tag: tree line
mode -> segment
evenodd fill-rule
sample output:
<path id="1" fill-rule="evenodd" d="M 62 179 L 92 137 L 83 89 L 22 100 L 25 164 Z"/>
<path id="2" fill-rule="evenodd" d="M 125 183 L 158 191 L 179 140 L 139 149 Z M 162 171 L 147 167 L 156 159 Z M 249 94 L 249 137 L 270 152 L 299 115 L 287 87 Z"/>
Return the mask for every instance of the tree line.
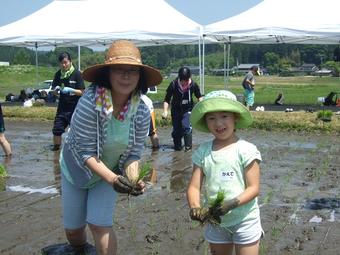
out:
<path id="1" fill-rule="evenodd" d="M 267 68 L 269 73 L 276 74 L 291 67 L 298 67 L 305 63 L 310 63 L 315 64 L 320 67 L 327 67 L 331 68 L 338 73 L 340 69 L 339 62 L 334 61 L 334 54 L 338 46 L 334 45 L 306 45 L 284 44 L 256 45 L 240 44 L 231 44 L 230 59 L 230 67 L 243 63 L 257 63 Z M 141 47 L 141 51 L 144 63 L 159 68 L 165 73 L 172 71 L 177 70 L 179 66 L 186 65 L 199 66 L 199 50 L 198 45 L 164 45 L 160 46 Z M 27 64 L 35 65 L 35 51 L 27 48 L 23 48 L 7 46 L 0 46 L 0 61 L 8 61 L 11 65 L 18 64 L 22 65 Z M 205 47 L 205 67 L 207 71 L 218 68 L 219 69 L 224 67 L 224 44 L 207 44 Z M 68 47 L 66 48 L 58 47 L 50 51 L 38 51 L 38 61 L 40 66 L 57 66 L 57 58 L 60 53 L 67 50 L 71 55 L 74 63 L 77 63 L 78 51 L 77 47 Z M 103 62 L 105 52 L 95 51 L 89 48 L 81 47 L 81 70 L 94 64 Z"/>

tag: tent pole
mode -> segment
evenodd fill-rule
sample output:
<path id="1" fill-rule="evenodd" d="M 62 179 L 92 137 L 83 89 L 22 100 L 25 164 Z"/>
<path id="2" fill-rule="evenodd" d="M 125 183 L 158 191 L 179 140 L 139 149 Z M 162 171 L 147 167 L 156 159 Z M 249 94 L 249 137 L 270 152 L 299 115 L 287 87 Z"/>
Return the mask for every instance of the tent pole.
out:
<path id="1" fill-rule="evenodd" d="M 204 78 L 205 72 L 205 43 L 204 39 L 205 35 L 203 35 L 202 40 L 202 91 L 203 93 L 202 92 L 203 96 L 205 92 L 205 76 Z"/>
<path id="2" fill-rule="evenodd" d="M 226 74 L 226 45 L 225 41 L 223 46 L 224 54 L 224 62 L 223 69 L 224 85 L 225 89 L 227 89 Z"/>
<path id="3" fill-rule="evenodd" d="M 81 50 L 80 52 L 81 48 L 79 47 L 81 47 L 79 43 L 78 45 L 78 68 L 79 72 L 81 68 L 81 64 L 80 60 L 81 62 L 80 58 Z"/>
<path id="4" fill-rule="evenodd" d="M 37 53 L 38 45 L 36 41 L 35 44 L 35 55 L 36 69 L 36 83 L 37 85 L 39 81 L 38 77 L 39 79 L 38 74 L 38 51 Z"/>
<path id="5" fill-rule="evenodd" d="M 201 81 L 199 81 L 201 93 L 202 93 L 202 86 L 201 88 L 202 84 L 202 66 L 201 51 L 201 36 L 199 36 L 198 53 L 199 51 L 199 80 Z"/>
<path id="6" fill-rule="evenodd" d="M 227 72 L 226 85 L 226 89 L 229 81 L 229 75 L 230 71 L 229 73 L 230 67 L 230 55 L 231 41 L 231 37 L 229 36 L 228 46 L 228 50 L 227 55 L 228 55 L 227 60 Z"/>

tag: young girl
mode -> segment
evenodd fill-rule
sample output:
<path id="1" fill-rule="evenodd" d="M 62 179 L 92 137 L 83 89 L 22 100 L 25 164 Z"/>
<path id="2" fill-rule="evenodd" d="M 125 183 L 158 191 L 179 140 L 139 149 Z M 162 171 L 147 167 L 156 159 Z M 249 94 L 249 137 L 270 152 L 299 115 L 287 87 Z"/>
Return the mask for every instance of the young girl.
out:
<path id="1" fill-rule="evenodd" d="M 209 92 L 192 110 L 191 121 L 193 128 L 205 132 L 209 132 L 214 136 L 214 140 L 201 144 L 193 154 L 193 174 L 187 192 L 187 196 L 190 209 L 190 218 L 204 223 L 209 215 L 214 217 L 219 224 L 206 223 L 204 237 L 210 243 L 211 254 L 218 255 L 232 255 L 234 248 L 237 255 L 251 255 L 258 254 L 259 248 L 259 241 L 263 231 L 261 226 L 259 209 L 257 199 L 259 193 L 260 173 L 259 163 L 261 159 L 260 153 L 254 145 L 237 137 L 235 129 L 249 126 L 252 122 L 252 117 L 247 108 L 237 101 L 236 96 L 227 90 Z M 225 193 L 224 201 L 221 206 L 215 209 L 209 207 L 208 202 L 215 199 L 219 190 Z M 201 208 L 200 195 L 204 183 L 205 202 Z"/>

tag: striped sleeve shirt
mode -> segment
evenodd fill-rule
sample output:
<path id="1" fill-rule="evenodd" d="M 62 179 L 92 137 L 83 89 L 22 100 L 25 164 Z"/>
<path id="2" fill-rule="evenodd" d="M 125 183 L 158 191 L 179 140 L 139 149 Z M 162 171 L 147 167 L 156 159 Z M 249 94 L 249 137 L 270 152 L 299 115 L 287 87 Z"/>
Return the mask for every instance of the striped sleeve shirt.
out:
<path id="1" fill-rule="evenodd" d="M 68 146 L 78 166 L 82 166 L 87 175 L 93 175 L 90 169 L 85 166 L 85 161 L 91 157 L 101 158 L 103 151 L 103 147 L 107 127 L 108 119 L 99 114 L 99 112 L 95 108 L 95 96 L 96 86 L 91 85 L 80 99 L 75 110 L 71 120 L 70 129 L 66 138 L 65 142 Z M 129 128 L 129 140 L 127 148 L 121 156 L 119 162 L 119 172 L 122 173 L 124 164 L 127 160 L 136 159 L 136 160 L 140 159 L 143 151 L 145 139 L 147 138 L 150 119 L 150 113 L 146 104 L 141 100 L 140 101 L 136 113 L 131 116 L 131 120 Z"/>

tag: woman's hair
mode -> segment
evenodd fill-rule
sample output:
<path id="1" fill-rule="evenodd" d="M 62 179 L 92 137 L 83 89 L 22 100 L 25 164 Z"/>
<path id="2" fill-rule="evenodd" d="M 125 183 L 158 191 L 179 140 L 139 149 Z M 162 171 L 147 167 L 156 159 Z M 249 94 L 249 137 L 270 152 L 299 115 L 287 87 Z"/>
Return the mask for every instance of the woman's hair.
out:
<path id="1" fill-rule="evenodd" d="M 103 68 L 102 74 L 96 76 L 99 77 L 94 83 L 100 87 L 104 87 L 107 89 L 111 89 L 111 85 L 109 79 L 110 71 L 110 67 L 105 67 L 107 68 Z M 138 83 L 136 88 L 136 92 L 140 92 L 142 94 L 146 94 L 146 93 L 148 89 L 146 82 L 146 79 L 143 71 L 140 68 L 140 75 Z"/>
<path id="2" fill-rule="evenodd" d="M 70 61 L 72 61 L 71 58 L 70 54 L 67 52 L 63 52 L 59 54 L 58 58 L 59 62 L 62 62 L 63 59 L 66 58 Z"/>
<path id="3" fill-rule="evenodd" d="M 178 72 L 178 74 L 179 80 L 184 81 L 190 80 L 189 79 L 191 76 L 191 72 L 189 68 L 187 67 L 181 67 Z"/>

